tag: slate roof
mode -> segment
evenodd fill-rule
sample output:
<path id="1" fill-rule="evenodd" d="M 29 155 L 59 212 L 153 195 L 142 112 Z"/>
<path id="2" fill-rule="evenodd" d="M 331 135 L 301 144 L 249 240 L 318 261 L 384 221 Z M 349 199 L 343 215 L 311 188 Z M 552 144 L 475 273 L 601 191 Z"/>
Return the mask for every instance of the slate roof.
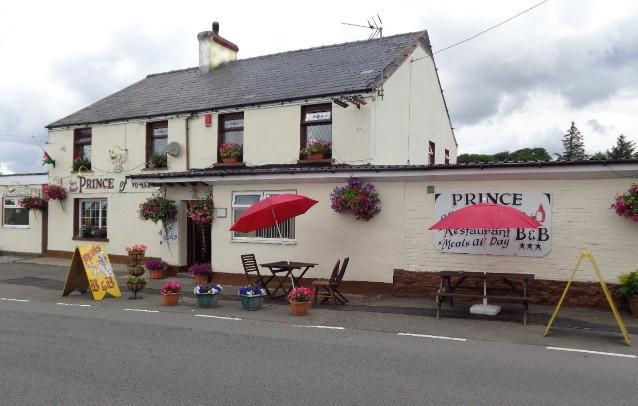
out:
<path id="1" fill-rule="evenodd" d="M 381 48 L 387 77 L 419 41 L 431 53 L 427 32 L 421 31 L 376 39 L 339 44 L 243 59 L 227 63 L 209 72 L 201 73 L 198 67 L 149 75 L 144 79 L 77 112 L 48 125 L 49 128 L 101 123 L 126 119 L 147 118 L 174 114 L 216 110 L 237 107 L 370 91 L 380 78 Z"/>
<path id="2" fill-rule="evenodd" d="M 256 176 L 260 175 L 279 174 L 317 173 L 370 172 L 405 171 L 405 172 L 422 171 L 504 168 L 532 168 L 582 166 L 607 166 L 611 164 L 617 164 L 638 165 L 638 159 L 619 159 L 617 160 L 590 160 L 568 161 L 541 161 L 499 162 L 464 164 L 410 165 L 349 165 L 345 164 L 329 165 L 285 164 L 273 164 L 256 166 L 236 167 L 217 167 L 177 172 L 157 172 L 128 175 L 127 178 L 138 179 L 196 178 L 207 177 L 221 177 L 233 175 Z"/>

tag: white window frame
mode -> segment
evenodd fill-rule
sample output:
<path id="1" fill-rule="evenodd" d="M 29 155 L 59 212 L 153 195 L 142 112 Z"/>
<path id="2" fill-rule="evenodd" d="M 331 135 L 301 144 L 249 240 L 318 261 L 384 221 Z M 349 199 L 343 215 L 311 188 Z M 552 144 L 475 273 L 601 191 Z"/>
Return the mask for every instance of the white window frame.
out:
<path id="1" fill-rule="evenodd" d="M 78 201 L 78 214 L 77 212 L 78 219 L 78 223 L 77 237 L 81 238 L 82 233 L 83 219 L 82 214 L 83 206 L 82 208 L 84 202 L 96 202 L 100 203 L 100 207 L 98 213 L 98 223 L 101 229 L 102 219 L 102 214 L 103 210 L 102 203 L 106 203 L 106 219 L 104 228 L 106 228 L 107 232 L 107 239 L 109 230 L 108 225 L 108 198 L 79 198 Z"/>
<path id="2" fill-rule="evenodd" d="M 24 209 L 21 205 L 21 200 L 22 202 L 23 197 L 13 196 L 7 196 L 2 198 L 2 220 L 3 228 L 26 229 L 30 228 L 30 210 L 26 209 L 28 213 L 28 220 L 29 224 L 25 225 L 16 225 L 6 224 L 5 208 L 14 209 Z M 6 205 L 6 199 L 15 199 L 15 204 L 11 205 Z"/>
<path id="3" fill-rule="evenodd" d="M 296 191 L 289 190 L 281 191 L 265 191 L 254 190 L 250 191 L 242 191 L 232 192 L 231 197 L 231 215 L 232 225 L 239 219 L 235 219 L 235 208 L 247 208 L 251 205 L 235 205 L 235 196 L 249 196 L 260 195 L 260 201 L 262 201 L 266 198 L 282 194 L 296 194 Z M 236 236 L 234 231 L 230 231 L 231 235 L 231 241 L 236 242 L 244 242 L 270 244 L 282 244 L 282 239 L 278 237 L 274 238 L 254 237 L 248 237 Z M 296 223 L 293 217 L 293 229 L 295 234 L 295 238 L 285 238 L 283 239 L 284 244 L 296 244 Z"/>

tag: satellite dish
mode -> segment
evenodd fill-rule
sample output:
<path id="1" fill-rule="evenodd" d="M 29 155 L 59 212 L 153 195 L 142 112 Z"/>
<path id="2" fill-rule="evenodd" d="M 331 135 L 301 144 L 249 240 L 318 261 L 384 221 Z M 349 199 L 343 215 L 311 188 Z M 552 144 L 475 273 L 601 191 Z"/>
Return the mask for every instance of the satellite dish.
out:
<path id="1" fill-rule="evenodd" d="M 178 155 L 179 155 L 181 149 L 180 145 L 176 142 L 172 142 L 167 145 L 167 154 L 171 156 L 175 157 Z"/>

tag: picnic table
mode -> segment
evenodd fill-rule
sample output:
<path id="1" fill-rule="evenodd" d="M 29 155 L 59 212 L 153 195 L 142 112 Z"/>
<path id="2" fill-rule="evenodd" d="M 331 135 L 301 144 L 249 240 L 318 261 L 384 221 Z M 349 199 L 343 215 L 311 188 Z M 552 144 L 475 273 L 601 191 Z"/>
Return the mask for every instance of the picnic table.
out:
<path id="1" fill-rule="evenodd" d="M 275 262 L 260 264 L 260 266 L 269 269 L 273 276 L 272 280 L 277 283 L 274 290 L 270 291 L 270 298 L 274 299 L 286 297 L 287 291 L 284 285 L 289 278 L 292 278 L 294 286 L 300 286 L 300 282 L 308 270 L 318 265 L 314 263 L 297 262 L 293 261 L 277 261 Z M 294 271 L 297 270 L 302 270 L 299 274 L 295 276 Z M 282 292 L 281 294 L 277 295 L 278 290 Z"/>
<path id="2" fill-rule="evenodd" d="M 523 321 L 523 325 L 527 325 L 527 315 L 530 300 L 528 287 L 530 282 L 535 278 L 533 274 L 511 273 L 491 273 L 475 272 L 453 271 L 442 271 L 437 274 L 440 276 L 440 286 L 436 296 L 437 310 L 436 318 L 439 318 L 442 304 L 447 298 L 452 307 L 454 298 L 483 299 L 485 298 L 491 301 L 504 301 L 521 302 L 524 308 Z M 500 287 L 490 287 L 490 283 L 494 284 L 496 282 L 502 282 Z M 487 283 L 487 294 L 483 294 L 483 282 Z M 466 282 L 475 281 L 471 285 Z"/>

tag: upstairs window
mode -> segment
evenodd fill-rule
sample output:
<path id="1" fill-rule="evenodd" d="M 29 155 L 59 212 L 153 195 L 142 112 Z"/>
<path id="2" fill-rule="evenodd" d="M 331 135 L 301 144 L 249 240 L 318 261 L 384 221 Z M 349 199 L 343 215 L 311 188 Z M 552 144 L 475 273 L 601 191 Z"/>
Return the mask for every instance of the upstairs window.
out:
<path id="1" fill-rule="evenodd" d="M 91 170 L 92 135 L 92 128 L 84 128 L 82 129 L 76 129 L 74 132 L 73 166 L 73 171 L 86 170 Z"/>
<path id="2" fill-rule="evenodd" d="M 3 200 L 3 226 L 6 228 L 29 228 L 29 209 L 23 208 L 20 205 L 22 198 L 18 197 L 5 197 Z"/>
<path id="3" fill-rule="evenodd" d="M 429 142 L 428 161 L 428 165 L 434 165 L 435 163 L 435 143 L 431 141 Z"/>
<path id="4" fill-rule="evenodd" d="M 328 104 L 306 106 L 302 106 L 301 132 L 301 149 L 303 150 L 314 143 L 319 142 L 327 143 L 329 148 L 332 143 L 332 106 L 329 102 Z"/>
<path id="5" fill-rule="evenodd" d="M 446 165 L 450 164 L 450 154 L 448 149 L 445 149 L 445 163 Z"/>
<path id="6" fill-rule="evenodd" d="M 239 113 L 225 114 L 220 116 L 219 121 L 218 146 L 218 162 L 222 162 L 224 157 L 229 158 L 235 158 L 238 162 L 242 162 L 243 156 L 244 117 L 244 112 Z M 222 151 L 224 151 L 224 156 L 222 156 Z"/>
<path id="7" fill-rule="evenodd" d="M 146 154 L 147 168 L 167 168 L 167 159 L 168 129 L 168 121 L 160 121 L 158 122 L 147 123 L 147 139 L 146 146 L 147 144 Z"/>

